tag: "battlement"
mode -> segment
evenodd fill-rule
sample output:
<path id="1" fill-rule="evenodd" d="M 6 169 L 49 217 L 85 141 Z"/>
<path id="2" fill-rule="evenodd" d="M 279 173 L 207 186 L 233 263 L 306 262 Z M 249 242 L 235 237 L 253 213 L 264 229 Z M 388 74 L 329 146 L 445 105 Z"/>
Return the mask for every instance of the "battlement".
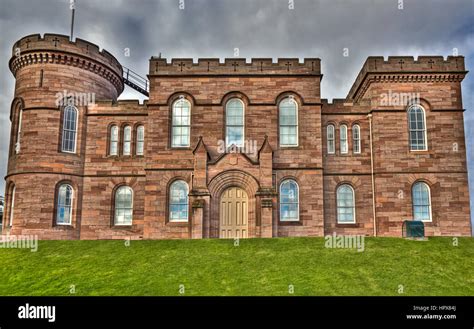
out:
<path id="1" fill-rule="evenodd" d="M 279 58 L 276 63 L 270 58 L 252 58 L 250 62 L 242 58 L 226 58 L 223 63 L 217 58 L 200 58 L 196 64 L 193 59 L 179 58 L 174 58 L 169 62 L 163 58 L 152 57 L 150 60 L 149 73 L 150 76 L 171 75 L 169 76 L 188 75 L 268 75 L 312 75 L 317 76 L 321 75 L 319 58 L 305 58 L 301 64 L 298 58 Z"/>
<path id="2" fill-rule="evenodd" d="M 462 74 L 466 73 L 463 56 L 448 56 L 446 61 L 443 56 L 420 56 L 415 60 L 413 56 L 389 56 L 386 61 L 383 56 L 372 56 L 367 58 L 348 94 L 347 99 L 356 99 L 362 88 L 361 87 L 366 80 L 368 75 L 373 74 L 449 74 L 453 73 Z"/>
<path id="3" fill-rule="evenodd" d="M 33 34 L 20 39 L 12 46 L 12 57 L 28 52 L 44 50 L 59 51 L 88 57 L 100 62 L 112 68 L 121 74 L 122 70 L 122 66 L 114 56 L 104 49 L 100 50 L 99 46 L 85 40 L 78 38 L 74 41 L 70 41 L 68 36 L 59 34 L 45 34 L 42 38 L 40 34 Z"/>
<path id="4" fill-rule="evenodd" d="M 94 72 L 103 76 L 112 82 L 115 86 L 119 94 L 123 91 L 123 83 L 122 79 L 123 71 L 121 64 L 114 56 L 104 49 L 100 50 L 99 46 L 82 39 L 77 38 L 75 41 L 70 41 L 68 36 L 57 34 L 45 34 L 42 38 L 40 34 L 33 34 L 22 38 L 13 45 L 12 52 L 12 57 L 9 63 L 10 70 L 15 76 L 18 69 L 31 64 L 42 63 L 51 63 L 62 64 L 84 69 Z"/>

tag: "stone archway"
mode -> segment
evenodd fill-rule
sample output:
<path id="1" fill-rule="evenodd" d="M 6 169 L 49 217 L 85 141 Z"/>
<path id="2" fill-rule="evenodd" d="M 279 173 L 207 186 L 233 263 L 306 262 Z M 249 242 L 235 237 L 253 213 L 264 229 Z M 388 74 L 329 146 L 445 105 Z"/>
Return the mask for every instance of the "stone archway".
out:
<path id="1" fill-rule="evenodd" d="M 248 228 L 247 237 L 251 238 L 256 236 L 257 213 L 256 208 L 256 194 L 259 189 L 259 183 L 253 176 L 245 172 L 238 170 L 229 170 L 221 173 L 212 179 L 208 185 L 208 188 L 211 195 L 211 200 L 210 215 L 204 224 L 204 236 L 212 238 L 218 238 L 220 235 L 220 202 L 224 192 L 232 187 L 242 189 L 247 194 L 248 206 L 248 217 L 247 222 Z"/>

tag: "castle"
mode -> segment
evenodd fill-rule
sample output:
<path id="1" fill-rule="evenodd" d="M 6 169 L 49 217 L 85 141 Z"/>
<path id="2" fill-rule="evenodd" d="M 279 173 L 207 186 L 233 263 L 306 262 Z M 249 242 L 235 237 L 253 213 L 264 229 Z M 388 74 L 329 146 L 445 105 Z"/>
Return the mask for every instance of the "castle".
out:
<path id="1" fill-rule="evenodd" d="M 462 56 L 398 57 L 368 57 L 346 98 L 330 103 L 319 95 L 321 80 L 320 59 L 252 59 L 200 60 L 151 58 L 145 87 L 135 86 L 150 97 L 142 105 L 137 101 L 116 101 L 126 83 L 133 85 L 118 60 L 108 52 L 86 41 L 53 34 L 26 36 L 15 43 L 9 66 L 16 80 L 15 92 L 11 107 L 11 137 L 6 185 L 4 233 L 38 235 L 40 239 L 139 239 L 236 238 L 303 236 L 321 236 L 334 233 L 374 236 L 401 236 L 404 220 L 422 220 L 428 236 L 467 236 L 471 234 L 470 212 L 461 91 L 461 82 L 467 73 Z"/>

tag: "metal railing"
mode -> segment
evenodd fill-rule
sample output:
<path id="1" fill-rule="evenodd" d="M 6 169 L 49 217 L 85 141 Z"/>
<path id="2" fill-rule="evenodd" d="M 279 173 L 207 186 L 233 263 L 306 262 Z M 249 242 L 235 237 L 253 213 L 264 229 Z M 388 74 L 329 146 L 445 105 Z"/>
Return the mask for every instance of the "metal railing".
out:
<path id="1" fill-rule="evenodd" d="M 127 85 L 146 96 L 149 96 L 149 80 L 139 75 L 135 72 L 128 68 L 122 65 L 123 69 L 123 82 Z"/>

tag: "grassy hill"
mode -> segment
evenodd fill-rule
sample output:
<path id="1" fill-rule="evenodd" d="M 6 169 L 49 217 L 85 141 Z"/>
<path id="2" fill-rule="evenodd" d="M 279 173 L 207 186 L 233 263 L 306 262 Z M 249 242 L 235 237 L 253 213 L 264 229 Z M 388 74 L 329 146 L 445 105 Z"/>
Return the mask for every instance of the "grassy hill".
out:
<path id="1" fill-rule="evenodd" d="M 395 238 L 365 238 L 365 251 L 359 252 L 353 249 L 326 249 L 324 238 L 241 239 L 239 246 L 234 246 L 233 240 L 131 241 L 129 247 L 122 241 L 40 241 L 37 253 L 26 249 L 0 249 L 0 295 L 181 295 L 285 295 L 342 295 L 474 295 L 474 238 L 460 238 L 458 247 L 453 246 L 453 238 L 431 238 L 427 241 L 414 241 Z"/>

